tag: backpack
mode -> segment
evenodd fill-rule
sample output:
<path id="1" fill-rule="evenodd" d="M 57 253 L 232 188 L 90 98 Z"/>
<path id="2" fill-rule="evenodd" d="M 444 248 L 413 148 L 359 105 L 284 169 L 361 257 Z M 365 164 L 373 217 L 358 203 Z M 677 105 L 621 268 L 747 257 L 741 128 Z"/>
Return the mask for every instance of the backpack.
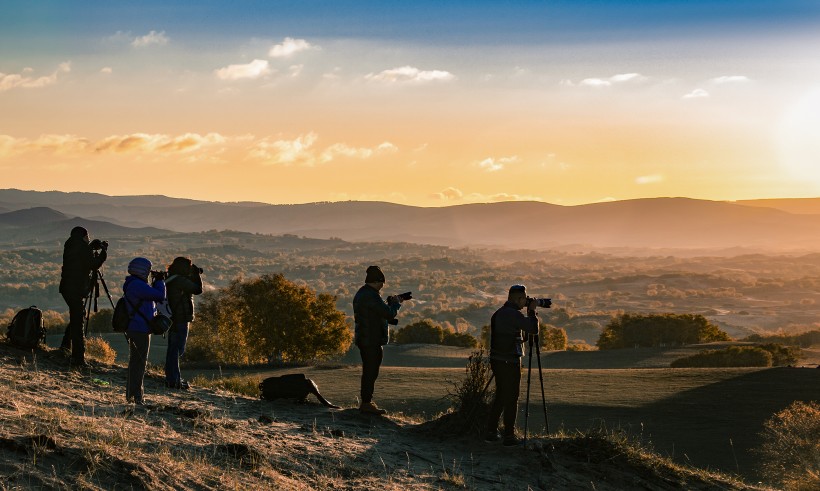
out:
<path id="1" fill-rule="evenodd" d="M 127 304 L 124 295 L 116 302 L 112 318 L 112 326 L 114 332 L 126 332 L 133 316 L 128 313 Z"/>
<path id="2" fill-rule="evenodd" d="M 16 346 L 28 349 L 33 349 L 38 347 L 40 343 L 44 341 L 46 332 L 43 322 L 42 315 L 42 311 L 35 306 L 31 306 L 16 313 L 8 327 L 7 337 L 10 342 Z"/>
<path id="3" fill-rule="evenodd" d="M 321 403 L 326 406 L 332 408 L 339 408 L 328 401 L 319 393 L 318 388 L 314 382 L 303 374 L 290 374 L 276 377 L 269 377 L 265 379 L 259 384 L 260 398 L 271 401 L 280 398 L 290 398 L 294 399 L 298 402 L 304 402 L 309 394 L 314 394 Z"/>
<path id="4" fill-rule="evenodd" d="M 126 299 L 125 290 L 122 297 L 117 301 L 112 318 L 112 325 L 114 332 L 126 332 L 132 319 L 135 314 L 139 314 L 147 323 L 152 334 L 159 335 L 164 335 L 170 327 L 171 323 L 170 317 L 164 315 L 158 308 L 158 313 L 154 318 L 149 320 L 145 316 L 139 309 L 139 304 L 135 307 Z M 129 313 L 128 305 L 130 304 L 135 313 Z M 164 305 L 168 302 L 160 302 Z"/>

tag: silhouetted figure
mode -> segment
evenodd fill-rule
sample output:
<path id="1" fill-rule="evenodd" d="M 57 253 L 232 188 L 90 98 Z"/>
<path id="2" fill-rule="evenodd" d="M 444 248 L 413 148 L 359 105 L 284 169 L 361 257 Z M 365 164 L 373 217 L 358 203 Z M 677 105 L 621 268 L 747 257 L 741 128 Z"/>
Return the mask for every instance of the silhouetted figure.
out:
<path id="1" fill-rule="evenodd" d="M 194 308 L 193 295 L 198 295 L 202 293 L 202 281 L 200 275 L 201 269 L 193 264 L 190 258 L 177 256 L 167 270 L 169 277 L 165 280 L 167 297 L 167 303 L 171 310 L 172 325 L 168 333 L 168 342 L 165 365 L 166 387 L 180 389 L 188 389 L 190 384 L 181 377 L 179 362 L 185 351 L 188 335 L 190 322 L 194 320 Z"/>
<path id="2" fill-rule="evenodd" d="M 394 321 L 401 304 L 401 299 L 396 296 L 389 296 L 386 303 L 379 294 L 385 283 L 385 277 L 379 266 L 369 266 L 366 271 L 365 283 L 356 293 L 353 300 L 355 327 L 354 342 L 359 350 L 362 361 L 361 396 L 360 412 L 374 414 L 385 414 L 386 410 L 380 408 L 372 401 L 375 384 L 383 358 L 383 346 L 389 342 L 389 330 L 388 321 Z"/>
<path id="3" fill-rule="evenodd" d="M 507 302 L 492 315 L 490 327 L 490 358 L 491 368 L 495 378 L 495 397 L 490 409 L 486 430 L 485 441 L 494 442 L 501 438 L 498 433 L 498 424 L 500 416 L 504 413 L 504 427 L 503 442 L 505 446 L 520 445 L 521 441 L 515 434 L 515 428 L 521 376 L 521 360 L 523 353 L 524 334 L 538 334 L 539 319 L 536 314 L 537 301 L 528 301 L 525 285 L 513 285 L 509 291 Z M 527 306 L 527 316 L 520 311 Z"/>
<path id="4" fill-rule="evenodd" d="M 83 227 L 77 226 L 72 229 L 69 237 L 64 244 L 63 260 L 59 290 L 69 309 L 69 323 L 66 329 L 61 345 L 61 349 L 71 352 L 71 367 L 76 368 L 86 368 L 85 355 L 85 335 L 84 331 L 85 299 L 91 292 L 93 271 L 101 267 L 107 257 L 107 243 L 96 241 L 100 246 L 99 252 L 95 254 L 90 241 L 87 230 Z"/>

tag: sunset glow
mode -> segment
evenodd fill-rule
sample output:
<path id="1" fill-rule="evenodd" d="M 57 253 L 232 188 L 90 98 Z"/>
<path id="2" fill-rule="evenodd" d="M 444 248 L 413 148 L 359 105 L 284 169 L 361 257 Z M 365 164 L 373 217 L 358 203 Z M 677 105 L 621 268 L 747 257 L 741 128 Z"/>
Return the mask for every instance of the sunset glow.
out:
<path id="1" fill-rule="evenodd" d="M 0 13 L 0 188 L 83 191 L 116 195 L 157 194 L 206 200 L 281 203 L 351 200 L 380 200 L 424 206 L 507 200 L 540 200 L 564 205 L 655 196 L 682 196 L 717 200 L 820 196 L 820 4 L 793 0 L 782 2 L 674 1 L 442 2 L 151 2 L 127 4 L 116 2 L 2 2 Z"/>

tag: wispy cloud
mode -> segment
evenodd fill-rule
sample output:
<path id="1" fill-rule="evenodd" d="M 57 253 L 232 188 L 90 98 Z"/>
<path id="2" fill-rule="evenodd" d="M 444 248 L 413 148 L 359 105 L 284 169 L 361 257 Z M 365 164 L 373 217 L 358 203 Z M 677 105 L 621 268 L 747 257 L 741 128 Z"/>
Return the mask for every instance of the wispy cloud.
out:
<path id="1" fill-rule="evenodd" d="M 33 88 L 40 88 L 55 84 L 58 80 L 59 74 L 71 72 L 71 66 L 70 62 L 64 62 L 59 65 L 57 69 L 51 75 L 38 77 L 32 75 L 33 69 L 29 68 L 24 68 L 20 74 L 5 74 L 0 71 L 0 92 L 20 88 L 28 89 Z"/>
<path id="2" fill-rule="evenodd" d="M 319 47 L 314 45 L 303 39 L 297 39 L 286 37 L 282 42 L 273 46 L 269 50 L 268 55 L 272 58 L 289 58 L 298 53 L 301 52 L 313 49 L 319 49 Z"/>
<path id="3" fill-rule="evenodd" d="M 567 79 L 561 81 L 561 84 L 567 86 L 598 87 L 609 87 L 620 84 L 633 83 L 639 83 L 648 80 L 648 78 L 638 73 L 624 73 L 605 78 L 586 78 L 577 83 Z"/>
<path id="4" fill-rule="evenodd" d="M 635 178 L 635 182 L 640 185 L 651 184 L 660 182 L 664 181 L 664 176 L 659 174 L 654 174 L 650 175 L 639 176 Z"/>
<path id="5" fill-rule="evenodd" d="M 215 75 L 220 79 L 225 80 L 256 79 L 271 73 L 269 66 L 269 62 L 265 60 L 256 59 L 251 62 L 246 64 L 236 64 L 221 68 L 214 71 Z"/>
<path id="6" fill-rule="evenodd" d="M 147 34 L 137 37 L 131 42 L 131 46 L 138 48 L 146 47 L 154 45 L 166 45 L 171 40 L 166 36 L 164 31 L 159 32 L 152 30 Z"/>
<path id="7" fill-rule="evenodd" d="M 448 71 L 436 70 L 421 70 L 418 68 L 410 66 L 401 67 L 390 69 L 377 73 L 370 73 L 365 76 L 366 80 L 385 83 L 422 83 L 440 81 L 451 81 L 456 77 Z"/>
<path id="8" fill-rule="evenodd" d="M 105 74 L 111 74 L 113 71 L 114 70 L 110 67 L 103 67 L 100 71 L 100 73 Z"/>
<path id="9" fill-rule="evenodd" d="M 492 158 L 492 157 L 476 162 L 475 163 L 478 167 L 488 172 L 496 172 L 504 169 L 506 165 L 516 162 L 520 159 L 516 156 L 509 156 L 511 157 Z"/>
<path id="10" fill-rule="evenodd" d="M 461 200 L 464 195 L 460 189 L 452 187 L 449 187 L 439 192 L 430 195 L 431 198 L 443 201 L 454 201 Z"/>
<path id="11" fill-rule="evenodd" d="M 311 149 L 318 138 L 316 134 L 311 132 L 305 135 L 301 135 L 293 140 L 285 140 L 283 139 L 273 140 L 266 138 L 254 144 L 251 149 L 250 157 L 261 160 L 266 164 L 273 165 L 289 165 L 296 164 L 309 165 L 314 165 L 316 161 L 315 152 Z"/>
<path id="12" fill-rule="evenodd" d="M 490 194 L 490 195 L 478 193 L 470 193 L 464 197 L 464 201 L 475 202 L 492 202 L 515 201 L 544 201 L 541 197 L 529 195 L 524 195 L 505 193 Z"/>
<path id="13" fill-rule="evenodd" d="M 722 76 L 711 79 L 710 82 L 716 84 L 720 85 L 724 84 L 745 83 L 749 82 L 750 80 L 748 77 L 740 75 L 735 75 L 731 76 Z"/>
<path id="14" fill-rule="evenodd" d="M 389 142 L 385 142 L 373 148 L 352 147 L 342 143 L 337 143 L 330 146 L 320 154 L 319 161 L 323 163 L 331 161 L 340 156 L 351 158 L 367 159 L 379 154 L 398 152 L 398 148 L 393 144 Z"/>
<path id="15" fill-rule="evenodd" d="M 684 99 L 690 99 L 707 98 L 710 96 L 709 92 L 703 89 L 699 88 L 688 93 L 683 96 Z"/>
<path id="16" fill-rule="evenodd" d="M 159 134 L 133 133 L 135 134 L 110 136 L 95 144 L 94 151 L 98 153 L 132 153 L 136 152 L 147 153 L 186 153 L 196 151 L 208 146 L 224 144 L 227 138 L 217 133 L 210 133 L 203 135 L 192 133 L 188 133 L 176 136 Z"/>

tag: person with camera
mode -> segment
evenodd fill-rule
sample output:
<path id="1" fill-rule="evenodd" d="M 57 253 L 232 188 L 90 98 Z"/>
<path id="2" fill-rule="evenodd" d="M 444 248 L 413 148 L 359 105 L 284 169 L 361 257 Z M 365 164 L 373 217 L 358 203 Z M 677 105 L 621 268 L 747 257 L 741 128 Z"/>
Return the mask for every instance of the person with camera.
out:
<path id="1" fill-rule="evenodd" d="M 366 271 L 365 283 L 355 294 L 353 301 L 355 329 L 354 336 L 354 342 L 359 349 L 362 362 L 362 370 L 360 394 L 361 402 L 359 409 L 362 413 L 379 415 L 386 414 L 386 410 L 378 407 L 372 400 L 376 381 L 383 358 L 383 346 L 389 343 L 389 323 L 397 324 L 396 316 L 403 300 L 410 299 L 410 294 L 388 296 L 385 302 L 379 294 L 385 283 L 385 277 L 379 266 L 369 266 Z"/>
<path id="2" fill-rule="evenodd" d="M 203 292 L 201 276 L 202 269 L 193 264 L 191 259 L 186 257 L 176 257 L 168 268 L 168 277 L 165 281 L 167 293 L 167 303 L 171 310 L 171 316 L 172 324 L 168 334 L 168 342 L 165 365 L 166 386 L 170 388 L 188 390 L 189 383 L 181 378 L 179 362 L 185 351 L 190 323 L 194 318 L 194 308 L 193 295 L 199 295 Z"/>
<path id="3" fill-rule="evenodd" d="M 166 300 L 165 272 L 151 271 L 152 261 L 142 257 L 136 257 L 128 263 L 128 275 L 123 286 L 123 292 L 130 318 L 126 335 L 129 346 L 129 356 L 126 389 L 126 398 L 128 402 L 133 402 L 138 405 L 145 405 L 143 383 L 150 346 L 151 321 L 156 314 L 156 307 L 155 302 Z M 152 281 L 149 285 L 149 276 Z"/>
<path id="4" fill-rule="evenodd" d="M 71 353 L 70 366 L 74 369 L 84 369 L 88 367 L 85 358 L 85 335 L 84 331 L 85 299 L 89 294 L 93 286 L 91 282 L 93 272 L 102 266 L 107 258 L 107 252 L 108 242 L 97 239 L 90 241 L 88 232 L 84 227 L 76 226 L 70 231 L 70 236 L 64 244 L 63 259 L 59 289 L 69 309 L 69 322 L 61 343 L 61 349 Z"/>
<path id="5" fill-rule="evenodd" d="M 514 285 L 510 288 L 506 303 L 492 315 L 490 327 L 490 359 L 491 369 L 495 378 L 495 397 L 491 406 L 486 427 L 485 442 L 495 442 L 503 438 L 498 434 L 498 423 L 502 412 L 504 424 L 503 445 L 508 446 L 520 445 L 521 441 L 515 434 L 515 428 L 521 376 L 521 361 L 523 354 L 524 335 L 538 334 L 539 320 L 535 312 L 540 300 L 527 297 L 525 285 Z M 527 316 L 520 312 L 525 306 L 527 310 Z"/>

